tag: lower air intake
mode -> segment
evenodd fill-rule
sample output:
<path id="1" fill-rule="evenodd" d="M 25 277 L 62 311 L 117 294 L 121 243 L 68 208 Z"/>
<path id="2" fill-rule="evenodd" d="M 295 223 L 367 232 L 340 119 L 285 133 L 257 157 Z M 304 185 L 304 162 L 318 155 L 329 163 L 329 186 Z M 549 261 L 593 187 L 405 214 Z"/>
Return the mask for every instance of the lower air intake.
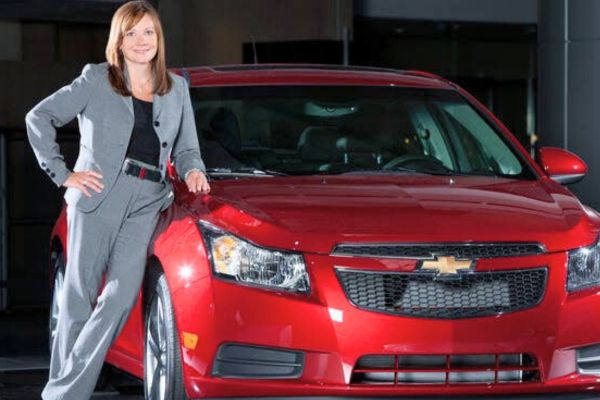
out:
<path id="1" fill-rule="evenodd" d="M 305 353 L 298 351 L 260 346 L 226 343 L 219 347 L 212 371 L 213 376 L 225 378 L 262 379 L 295 379 L 301 376 L 304 366 Z"/>
<path id="2" fill-rule="evenodd" d="M 594 345 L 578 348 L 576 353 L 577 359 L 577 364 L 579 374 L 600 376 L 600 344 L 594 344 Z"/>
<path id="3" fill-rule="evenodd" d="M 468 355 L 371 355 L 361 357 L 356 364 L 352 376 L 351 384 L 372 385 L 441 385 L 484 384 L 526 383 L 540 382 L 539 368 L 534 357 L 528 354 L 518 354 L 490 354 Z"/>

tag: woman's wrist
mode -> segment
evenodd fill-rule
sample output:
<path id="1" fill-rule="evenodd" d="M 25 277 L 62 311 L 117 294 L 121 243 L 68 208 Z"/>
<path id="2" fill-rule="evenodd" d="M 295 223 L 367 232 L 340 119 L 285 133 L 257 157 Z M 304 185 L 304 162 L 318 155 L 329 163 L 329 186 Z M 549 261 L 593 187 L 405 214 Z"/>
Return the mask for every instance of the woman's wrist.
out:
<path id="1" fill-rule="evenodd" d="M 184 179 L 186 182 L 190 174 L 194 171 L 202 172 L 204 172 L 197 168 L 193 168 L 191 169 L 185 173 Z"/>

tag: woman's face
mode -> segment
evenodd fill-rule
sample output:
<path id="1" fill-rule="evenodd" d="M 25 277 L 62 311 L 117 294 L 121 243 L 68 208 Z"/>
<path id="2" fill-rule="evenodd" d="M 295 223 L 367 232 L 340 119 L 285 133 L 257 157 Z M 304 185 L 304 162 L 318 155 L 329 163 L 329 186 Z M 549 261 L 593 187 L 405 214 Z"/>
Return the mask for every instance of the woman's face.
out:
<path id="1" fill-rule="evenodd" d="M 149 15 L 145 14 L 136 25 L 124 33 L 122 43 L 120 47 L 126 61 L 138 64 L 147 64 L 157 55 L 158 41 L 153 21 Z"/>

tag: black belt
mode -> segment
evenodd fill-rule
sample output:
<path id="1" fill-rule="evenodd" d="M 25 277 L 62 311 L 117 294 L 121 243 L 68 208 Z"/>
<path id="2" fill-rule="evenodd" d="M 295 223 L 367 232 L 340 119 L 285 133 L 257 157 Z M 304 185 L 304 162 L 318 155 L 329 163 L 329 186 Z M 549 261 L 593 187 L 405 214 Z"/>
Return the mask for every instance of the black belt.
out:
<path id="1" fill-rule="evenodd" d="M 140 179 L 144 179 L 149 180 L 155 182 L 159 182 L 162 180 L 161 171 L 149 169 L 135 164 L 129 160 L 126 160 L 123 168 L 123 172 L 129 175 L 137 177 Z"/>

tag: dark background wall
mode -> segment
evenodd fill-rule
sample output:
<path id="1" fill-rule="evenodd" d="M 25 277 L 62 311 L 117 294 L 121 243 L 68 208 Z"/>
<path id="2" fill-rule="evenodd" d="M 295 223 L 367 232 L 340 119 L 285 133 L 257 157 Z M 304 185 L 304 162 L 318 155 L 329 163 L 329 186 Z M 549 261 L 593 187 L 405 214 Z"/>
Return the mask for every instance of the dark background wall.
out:
<path id="1" fill-rule="evenodd" d="M 257 56 L 259 62 L 290 62 L 343 63 L 345 53 L 351 64 L 408 69 L 421 69 L 440 74 L 463 85 L 499 116 L 525 145 L 535 130 L 535 110 L 537 42 L 537 0 L 529 0 L 293 0 L 153 0 L 161 15 L 165 31 L 169 66 L 251 63 Z M 3 92 L 0 98 L 0 133 L 6 145 L 0 168 L 6 176 L 6 189 L 0 193 L 8 208 L 4 213 L 0 207 L 0 230 L 8 246 L 0 246 L 8 260 L 3 263 L 0 256 L 0 309 L 45 306 L 49 297 L 47 267 L 49 232 L 62 204 L 62 189 L 57 189 L 39 169 L 25 138 L 23 115 L 37 102 L 76 77 L 87 62 L 103 62 L 111 14 L 123 2 L 116 0 L 21 0 L 0 3 L 0 86 Z M 59 144 L 71 166 L 76 155 L 78 134 L 74 124 L 59 131 Z"/>
<path id="2" fill-rule="evenodd" d="M 600 14 L 600 2 L 596 0 L 540 0 L 539 7 L 540 22 L 539 26 L 540 96 L 538 119 L 543 133 L 542 144 L 562 147 L 574 152 L 585 160 L 588 166 L 588 172 L 585 179 L 570 187 L 583 202 L 596 209 L 600 209 L 600 197 L 598 190 L 600 183 L 600 160 L 597 156 L 597 147 L 599 143 L 600 116 L 598 109 L 600 102 L 600 81 L 598 71 L 600 60 L 600 26 L 597 19 Z"/>

